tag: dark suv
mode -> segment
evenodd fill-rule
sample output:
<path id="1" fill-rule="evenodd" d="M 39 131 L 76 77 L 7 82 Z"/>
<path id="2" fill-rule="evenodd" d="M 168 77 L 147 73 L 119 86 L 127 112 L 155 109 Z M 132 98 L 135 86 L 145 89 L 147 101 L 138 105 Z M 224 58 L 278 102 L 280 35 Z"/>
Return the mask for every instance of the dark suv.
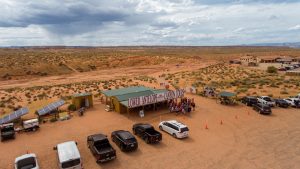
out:
<path id="1" fill-rule="evenodd" d="M 261 114 L 271 114 L 272 113 L 271 108 L 270 106 L 263 104 L 259 103 L 254 105 L 253 104 L 253 109 Z"/>
<path id="2" fill-rule="evenodd" d="M 111 137 L 112 141 L 123 151 L 133 151 L 137 149 L 138 147 L 138 143 L 135 137 L 128 131 L 121 130 L 117 130 L 117 131 L 112 132 Z"/>
<path id="3" fill-rule="evenodd" d="M 252 96 L 246 96 L 242 98 L 241 102 L 248 106 L 252 106 L 256 104 L 257 104 L 257 98 Z"/>
<path id="4" fill-rule="evenodd" d="M 14 124 L 12 123 L 8 123 L 10 124 L 3 124 L 1 127 L 1 141 L 3 141 L 9 139 L 15 139 L 15 135 Z"/>
<path id="5" fill-rule="evenodd" d="M 276 106 L 284 108 L 288 108 L 289 107 L 289 103 L 286 101 L 282 99 L 275 99 Z"/>

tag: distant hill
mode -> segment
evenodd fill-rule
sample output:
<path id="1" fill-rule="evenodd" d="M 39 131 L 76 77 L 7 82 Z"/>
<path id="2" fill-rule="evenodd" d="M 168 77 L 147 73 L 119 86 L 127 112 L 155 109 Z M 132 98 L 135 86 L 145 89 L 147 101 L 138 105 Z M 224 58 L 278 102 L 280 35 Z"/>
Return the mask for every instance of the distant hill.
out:
<path id="1" fill-rule="evenodd" d="M 267 46 L 282 47 L 287 47 L 296 48 L 300 48 L 300 42 L 288 42 L 284 43 L 264 43 L 252 44 L 249 46 Z"/>

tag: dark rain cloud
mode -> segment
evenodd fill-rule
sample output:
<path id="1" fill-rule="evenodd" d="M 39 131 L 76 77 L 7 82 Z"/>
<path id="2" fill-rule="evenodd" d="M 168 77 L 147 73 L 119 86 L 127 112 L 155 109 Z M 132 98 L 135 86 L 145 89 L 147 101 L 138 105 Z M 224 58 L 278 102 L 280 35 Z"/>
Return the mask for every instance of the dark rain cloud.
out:
<path id="1" fill-rule="evenodd" d="M 8 17 L 11 15 L 9 13 L 7 18 L 0 19 L 0 27 L 27 27 L 30 25 L 39 25 L 45 28 L 51 32 L 58 34 L 74 34 L 87 32 L 99 29 L 104 25 L 114 22 L 120 22 L 129 25 L 134 25 L 154 22 L 156 16 L 160 16 L 161 12 L 152 14 L 146 13 L 137 13 L 135 10 L 137 3 L 132 3 L 124 1 L 117 1 L 110 2 L 100 1 L 101 2 L 94 1 L 90 1 L 75 3 L 65 3 L 60 6 L 58 2 L 49 4 L 45 4 L 41 3 L 38 4 L 34 3 L 30 3 L 24 4 L 25 8 L 22 12 L 22 14 L 15 17 Z"/>

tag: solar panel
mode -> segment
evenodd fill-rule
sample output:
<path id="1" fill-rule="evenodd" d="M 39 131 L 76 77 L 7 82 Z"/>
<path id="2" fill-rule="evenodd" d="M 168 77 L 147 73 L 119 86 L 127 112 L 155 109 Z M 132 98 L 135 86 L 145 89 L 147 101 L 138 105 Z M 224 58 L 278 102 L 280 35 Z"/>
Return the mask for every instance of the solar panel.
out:
<path id="1" fill-rule="evenodd" d="M 0 124 L 3 124 L 8 123 L 16 119 L 17 119 L 26 114 L 29 112 L 28 108 L 22 108 L 18 110 L 13 112 L 10 114 L 5 116 L 1 119 L 0 120 Z"/>
<path id="2" fill-rule="evenodd" d="M 46 106 L 41 109 L 40 109 L 37 111 L 40 117 L 41 116 L 45 115 L 47 114 L 61 106 L 65 104 L 65 101 L 64 100 L 60 100 L 56 102 L 54 102 Z"/>

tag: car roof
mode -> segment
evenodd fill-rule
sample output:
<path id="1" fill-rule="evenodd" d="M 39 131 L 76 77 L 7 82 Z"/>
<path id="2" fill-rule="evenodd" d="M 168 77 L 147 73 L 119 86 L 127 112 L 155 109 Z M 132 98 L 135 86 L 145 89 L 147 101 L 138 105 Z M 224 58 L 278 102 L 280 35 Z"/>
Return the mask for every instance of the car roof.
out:
<path id="1" fill-rule="evenodd" d="M 30 154 L 25 154 L 16 158 L 15 160 L 15 164 L 16 163 L 21 160 L 26 159 L 31 157 L 36 158 L 36 155 L 32 153 Z"/>
<path id="2" fill-rule="evenodd" d="M 135 125 L 140 126 L 144 128 L 153 128 L 153 126 L 149 124 L 145 123 L 139 123 Z"/>
<path id="3" fill-rule="evenodd" d="M 95 134 L 88 137 L 92 137 L 91 138 L 94 142 L 104 140 L 108 139 L 107 138 L 107 136 L 103 134 L 99 133 L 100 134 Z"/>
<path id="4" fill-rule="evenodd" d="M 129 131 L 119 130 L 117 131 L 115 131 L 117 135 L 118 135 L 122 138 L 124 139 L 128 139 L 135 138 Z"/>
<path id="5" fill-rule="evenodd" d="M 80 159 L 80 154 L 76 144 L 75 141 L 70 141 L 62 143 L 61 143 L 57 145 L 58 156 L 59 160 L 61 163 L 64 162 L 74 159 Z"/>
<path id="6" fill-rule="evenodd" d="M 170 120 L 165 122 L 168 122 L 180 128 L 187 127 L 187 126 L 175 120 Z"/>
<path id="7" fill-rule="evenodd" d="M 38 119 L 32 119 L 28 120 L 22 122 L 26 124 L 34 122 L 38 122 Z"/>

